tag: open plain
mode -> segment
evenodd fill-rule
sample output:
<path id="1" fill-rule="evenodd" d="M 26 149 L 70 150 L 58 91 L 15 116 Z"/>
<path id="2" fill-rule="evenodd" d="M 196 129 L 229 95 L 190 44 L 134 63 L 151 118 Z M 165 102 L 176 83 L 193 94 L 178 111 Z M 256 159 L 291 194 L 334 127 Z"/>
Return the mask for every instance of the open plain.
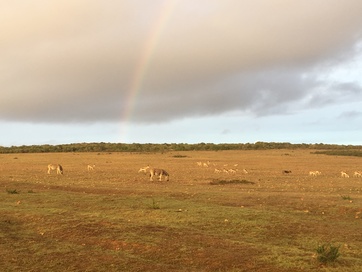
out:
<path id="1" fill-rule="evenodd" d="M 70 153 L 0 154 L 0 271 L 347 271 L 359 271 L 362 266 L 362 178 L 353 176 L 354 171 L 362 171 L 362 158 L 313 154 L 313 150 L 295 150 L 217 151 L 197 151 L 154 153 Z M 323 243 L 338 246 L 340 255 L 334 263 L 322 264 L 317 260 L 316 248 Z M 170 181 L 149 180 L 149 174 L 137 170 L 148 165 L 164 169 L 170 174 Z M 63 165 L 64 174 L 47 173 L 47 167 L 50 163 Z M 310 176 L 309 171 L 321 171 L 320 175 Z M 341 177 L 341 171 L 348 173 L 350 178 Z M 96 166 L 88 171 L 87 165 Z"/>

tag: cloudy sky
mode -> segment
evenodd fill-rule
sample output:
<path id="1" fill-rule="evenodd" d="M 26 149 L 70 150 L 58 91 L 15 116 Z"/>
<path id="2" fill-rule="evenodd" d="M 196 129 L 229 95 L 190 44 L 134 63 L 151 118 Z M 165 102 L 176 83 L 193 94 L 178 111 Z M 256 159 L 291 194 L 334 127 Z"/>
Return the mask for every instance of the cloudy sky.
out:
<path id="1" fill-rule="evenodd" d="M 80 0 L 65 1 L 55 0 L 0 0 L 0 146 L 43 144 L 55 144 L 87 142 L 166 143 L 241 143 L 261 141 L 274 142 L 311 143 L 362 144 L 362 0 L 305 0 L 301 1 L 279 0 Z"/>

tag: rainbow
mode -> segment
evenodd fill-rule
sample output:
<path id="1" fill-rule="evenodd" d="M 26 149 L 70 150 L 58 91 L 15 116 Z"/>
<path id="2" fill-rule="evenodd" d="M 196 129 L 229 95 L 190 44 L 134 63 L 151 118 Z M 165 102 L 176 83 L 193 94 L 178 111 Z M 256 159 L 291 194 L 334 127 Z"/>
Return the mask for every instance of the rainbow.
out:
<path id="1" fill-rule="evenodd" d="M 121 141 L 126 142 L 127 128 L 132 115 L 135 104 L 139 93 L 142 87 L 143 81 L 147 73 L 147 71 L 152 60 L 152 57 L 159 41 L 161 35 L 176 5 L 179 0 L 165 0 L 162 5 L 159 13 L 154 23 L 151 27 L 149 33 L 143 46 L 141 52 L 140 56 L 137 62 L 136 69 L 134 70 L 130 85 L 127 91 L 126 102 L 124 109 L 122 112 L 121 123 L 123 127 L 121 130 Z"/>

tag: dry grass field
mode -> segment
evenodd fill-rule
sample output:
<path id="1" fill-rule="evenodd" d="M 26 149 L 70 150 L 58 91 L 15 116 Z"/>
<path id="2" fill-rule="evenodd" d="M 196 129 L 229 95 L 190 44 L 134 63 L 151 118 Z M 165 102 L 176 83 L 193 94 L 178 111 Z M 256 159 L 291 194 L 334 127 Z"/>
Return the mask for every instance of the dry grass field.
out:
<path id="1" fill-rule="evenodd" d="M 269 150 L 265 151 L 228 151 L 148 153 L 62 153 L 40 154 L 0 154 L 0 271 L 7 271 L 339 271 L 361 271 L 362 263 L 362 178 L 353 177 L 354 171 L 362 171 L 362 159 L 357 157 L 341 157 L 312 154 L 310 150 Z M 324 264 L 318 261 L 316 250 L 321 244 L 339 246 L 340 255 L 335 262 Z M 138 172 L 139 168 L 147 165 L 162 168 L 169 172 L 171 181 L 149 181 L 148 175 Z M 60 163 L 64 169 L 64 175 L 47 174 L 48 163 Z M 236 173 L 214 173 L 214 169 L 239 169 Z M 321 171 L 321 176 L 308 176 L 311 170 Z M 87 164 L 96 164 L 94 171 L 87 171 Z M 341 178 L 340 171 L 346 171 L 351 178 Z M 198 166 L 196 162 L 209 163 L 209 167 Z M 292 173 L 282 173 L 285 169 Z"/>

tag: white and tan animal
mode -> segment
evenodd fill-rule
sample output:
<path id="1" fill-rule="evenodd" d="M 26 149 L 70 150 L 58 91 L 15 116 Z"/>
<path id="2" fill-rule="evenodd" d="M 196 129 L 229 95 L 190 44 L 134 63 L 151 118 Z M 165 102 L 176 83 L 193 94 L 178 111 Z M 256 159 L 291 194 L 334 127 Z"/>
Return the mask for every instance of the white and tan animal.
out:
<path id="1" fill-rule="evenodd" d="M 360 171 L 355 171 L 354 173 L 354 177 L 362 177 L 362 172 Z"/>
<path id="2" fill-rule="evenodd" d="M 215 168 L 214 173 L 221 173 L 222 171 L 222 170 Z"/>
<path id="3" fill-rule="evenodd" d="M 311 176 L 317 176 L 321 175 L 321 172 L 319 171 L 310 171 L 309 174 Z"/>
<path id="4" fill-rule="evenodd" d="M 341 177 L 345 178 L 349 178 L 349 176 L 346 172 L 342 171 L 341 172 Z"/>
<path id="5" fill-rule="evenodd" d="M 144 167 L 141 167 L 138 172 L 140 172 L 138 173 L 142 172 L 146 173 L 147 171 L 150 167 L 148 166 Z"/>
<path id="6" fill-rule="evenodd" d="M 49 164 L 48 167 L 48 172 L 46 173 L 50 174 L 52 170 L 56 170 L 57 175 L 58 174 L 61 174 L 62 176 L 63 172 L 63 167 L 59 164 Z"/>
<path id="7" fill-rule="evenodd" d="M 228 172 L 231 173 L 235 174 L 237 171 L 237 169 L 229 169 Z"/>
<path id="8" fill-rule="evenodd" d="M 87 165 L 87 170 L 89 171 L 93 171 L 95 169 L 95 165 L 94 164 L 92 165 L 88 164 L 90 165 Z"/>
<path id="9" fill-rule="evenodd" d="M 150 171 L 150 181 L 153 181 L 153 177 L 155 176 L 159 176 L 159 180 L 161 181 L 163 176 L 165 177 L 165 181 L 169 181 L 169 176 L 168 172 L 163 169 L 151 168 Z"/>

